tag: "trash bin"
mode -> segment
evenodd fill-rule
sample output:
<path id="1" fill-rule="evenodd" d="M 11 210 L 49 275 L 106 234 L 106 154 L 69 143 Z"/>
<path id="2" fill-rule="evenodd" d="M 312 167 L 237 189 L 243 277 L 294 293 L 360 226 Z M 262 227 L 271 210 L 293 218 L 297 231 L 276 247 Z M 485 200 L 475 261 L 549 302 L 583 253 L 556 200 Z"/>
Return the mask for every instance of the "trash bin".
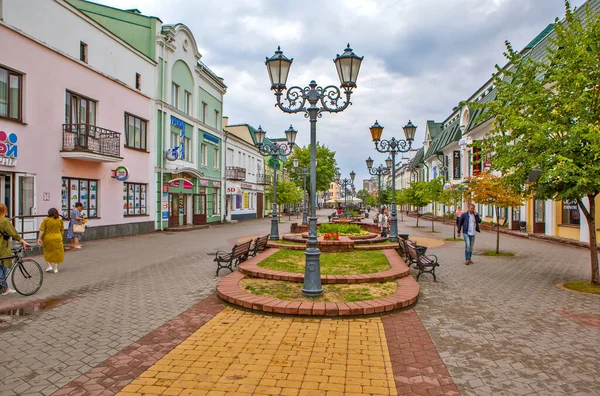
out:
<path id="1" fill-rule="evenodd" d="M 519 226 L 520 224 L 520 232 L 521 232 L 525 233 L 526 231 L 526 222 L 524 221 L 520 221 Z"/>

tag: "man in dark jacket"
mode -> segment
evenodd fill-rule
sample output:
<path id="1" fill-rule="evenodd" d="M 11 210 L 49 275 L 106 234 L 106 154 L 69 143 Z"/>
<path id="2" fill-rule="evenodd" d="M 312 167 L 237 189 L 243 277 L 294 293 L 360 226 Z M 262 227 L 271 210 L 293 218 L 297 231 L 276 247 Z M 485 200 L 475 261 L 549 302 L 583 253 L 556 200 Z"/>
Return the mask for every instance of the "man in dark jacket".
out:
<path id="1" fill-rule="evenodd" d="M 470 203 L 468 212 L 463 213 L 460 217 L 458 221 L 458 237 L 460 237 L 461 232 L 463 233 L 465 242 L 465 264 L 468 265 L 474 263 L 471 259 L 475 240 L 475 232 L 480 232 L 479 223 L 481 223 L 481 219 L 478 214 L 475 210 L 475 205 Z"/>

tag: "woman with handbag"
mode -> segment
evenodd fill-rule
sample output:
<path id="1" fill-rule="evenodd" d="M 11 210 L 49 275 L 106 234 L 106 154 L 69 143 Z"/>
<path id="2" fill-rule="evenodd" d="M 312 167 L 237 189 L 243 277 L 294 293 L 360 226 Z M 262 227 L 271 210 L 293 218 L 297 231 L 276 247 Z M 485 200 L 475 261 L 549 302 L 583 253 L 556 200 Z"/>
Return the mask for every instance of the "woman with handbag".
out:
<path id="1" fill-rule="evenodd" d="M 80 239 L 82 238 L 85 231 L 85 226 L 84 224 L 85 220 L 82 213 L 83 208 L 83 204 L 81 202 L 77 202 L 74 209 L 71 210 L 67 236 L 71 241 L 71 249 L 81 249 L 82 247 L 79 243 Z"/>
<path id="2" fill-rule="evenodd" d="M 40 227 L 37 243 L 43 247 L 44 258 L 48 266 L 45 272 L 51 272 L 58 273 L 58 265 L 64 261 L 64 247 L 63 242 L 64 224 L 56 208 L 51 208 L 48 212 L 48 217 L 44 218 Z"/>

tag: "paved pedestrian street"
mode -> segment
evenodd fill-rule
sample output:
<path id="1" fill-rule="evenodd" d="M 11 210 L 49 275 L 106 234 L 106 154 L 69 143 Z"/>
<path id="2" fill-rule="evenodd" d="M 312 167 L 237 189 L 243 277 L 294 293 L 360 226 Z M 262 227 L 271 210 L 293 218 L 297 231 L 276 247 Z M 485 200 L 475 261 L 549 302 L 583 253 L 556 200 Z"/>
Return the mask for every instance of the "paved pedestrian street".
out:
<path id="1" fill-rule="evenodd" d="M 563 290 L 555 286 L 567 280 L 590 278 L 588 250 L 501 234 L 501 250 L 515 253 L 517 257 L 485 257 L 481 253 L 495 247 L 495 234 L 484 231 L 476 237 L 473 265 L 464 266 L 464 243 L 442 241 L 453 234 L 451 226 L 435 223 L 439 233 L 429 233 L 430 222 L 420 220 L 421 228 L 414 228 L 415 218 L 400 222 L 400 230 L 426 241 L 434 238 L 427 252 L 439 256 L 438 283 L 427 274 L 420 277 L 421 294 L 416 306 L 389 314 L 347 318 L 306 318 L 259 314 L 222 303 L 213 293 L 218 279 L 212 253 L 249 236 L 267 234 L 269 219 L 214 226 L 209 229 L 180 233 L 157 233 L 135 237 L 84 243 L 83 250 L 67 254 L 58 274 L 46 274 L 41 291 L 33 297 L 11 296 L 0 298 L 0 313 L 21 307 L 25 316 L 0 316 L 0 395 L 98 394 L 233 395 L 237 394 L 300 395 L 391 395 L 600 395 L 600 297 Z M 291 223 L 287 221 L 279 227 L 285 233 Z M 42 310 L 31 312 L 32 303 L 38 306 Z"/>

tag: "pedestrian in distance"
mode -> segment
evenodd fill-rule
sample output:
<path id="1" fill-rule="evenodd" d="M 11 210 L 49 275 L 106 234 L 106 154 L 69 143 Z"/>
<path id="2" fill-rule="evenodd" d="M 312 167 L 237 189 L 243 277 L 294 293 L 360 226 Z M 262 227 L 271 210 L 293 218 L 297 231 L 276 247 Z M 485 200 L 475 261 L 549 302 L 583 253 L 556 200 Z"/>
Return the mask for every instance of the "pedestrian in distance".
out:
<path id="1" fill-rule="evenodd" d="M 67 236 L 71 241 L 71 249 L 81 249 L 82 247 L 79 242 L 83 237 L 85 229 L 85 220 L 82 212 L 83 210 L 83 205 L 81 202 L 77 202 L 74 209 L 71 210 Z"/>
<path id="2" fill-rule="evenodd" d="M 51 272 L 58 273 L 58 265 L 64 261 L 64 246 L 63 242 L 64 224 L 56 208 L 51 208 L 48 212 L 48 217 L 44 218 L 40 227 L 37 243 L 43 247 L 44 258 L 48 266 L 45 272 Z"/>
<path id="3" fill-rule="evenodd" d="M 474 264 L 471 259 L 475 240 L 475 232 L 480 232 L 479 222 L 481 224 L 481 219 L 475 209 L 475 205 L 470 203 L 468 212 L 462 213 L 458 221 L 458 237 L 460 238 L 461 231 L 463 233 L 465 244 L 465 265 Z"/>
<path id="4" fill-rule="evenodd" d="M 7 207 L 4 203 L 0 203 L 0 257 L 9 257 L 13 256 L 11 242 L 11 238 L 15 241 L 20 243 L 25 248 L 30 246 L 20 235 L 16 229 L 13 226 L 7 217 L 8 211 Z M 0 294 L 5 295 L 16 293 L 16 290 L 10 289 L 8 286 L 7 278 L 12 261 L 11 259 L 5 259 L 0 261 Z"/>
<path id="5" fill-rule="evenodd" d="M 389 220 L 388 211 L 386 207 L 381 208 L 381 212 L 378 216 L 378 227 L 380 231 L 382 237 L 387 238 L 388 234 L 389 224 Z"/>

